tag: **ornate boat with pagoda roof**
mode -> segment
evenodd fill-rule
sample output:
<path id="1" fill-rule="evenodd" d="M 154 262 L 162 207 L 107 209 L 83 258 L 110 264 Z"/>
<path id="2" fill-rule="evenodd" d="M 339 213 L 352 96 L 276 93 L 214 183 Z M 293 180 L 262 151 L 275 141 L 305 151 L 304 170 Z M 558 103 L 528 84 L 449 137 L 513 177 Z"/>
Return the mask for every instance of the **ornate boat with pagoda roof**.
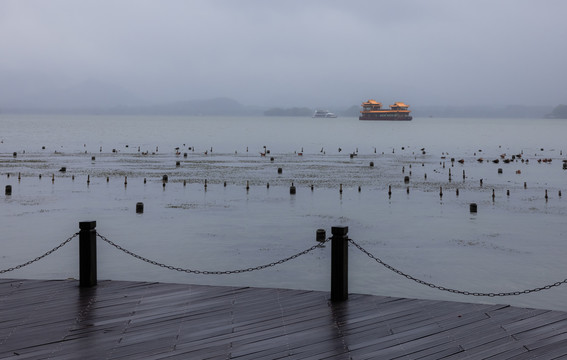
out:
<path id="1" fill-rule="evenodd" d="M 396 102 L 387 109 L 382 109 L 382 103 L 381 103 L 371 99 L 361 104 L 363 109 L 360 113 L 361 113 L 359 120 L 379 120 L 402 121 L 408 121 L 413 119 L 408 108 L 410 106 L 402 102 Z"/>

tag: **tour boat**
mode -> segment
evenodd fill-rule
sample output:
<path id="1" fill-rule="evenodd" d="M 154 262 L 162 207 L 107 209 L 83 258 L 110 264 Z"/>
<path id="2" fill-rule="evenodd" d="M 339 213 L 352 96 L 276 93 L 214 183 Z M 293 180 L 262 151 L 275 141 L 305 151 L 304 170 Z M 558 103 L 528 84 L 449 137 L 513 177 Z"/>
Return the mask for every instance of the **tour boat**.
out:
<path id="1" fill-rule="evenodd" d="M 313 118 L 338 118 L 336 117 L 338 116 L 333 113 L 326 110 L 316 110 L 312 117 Z"/>
<path id="2" fill-rule="evenodd" d="M 410 116 L 409 106 L 404 103 L 400 102 L 396 102 L 392 105 L 390 105 L 390 109 L 382 109 L 382 103 L 378 102 L 374 100 L 370 99 L 362 104 L 363 110 L 359 112 L 361 113 L 359 120 L 384 120 L 403 121 L 407 121 L 412 120 L 412 116 Z"/>

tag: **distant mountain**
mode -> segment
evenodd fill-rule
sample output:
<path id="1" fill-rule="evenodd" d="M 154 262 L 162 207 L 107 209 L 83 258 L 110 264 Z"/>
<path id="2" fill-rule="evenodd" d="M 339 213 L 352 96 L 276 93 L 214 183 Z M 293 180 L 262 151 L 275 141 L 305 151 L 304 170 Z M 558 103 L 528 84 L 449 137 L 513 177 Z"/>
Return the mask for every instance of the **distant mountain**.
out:
<path id="1" fill-rule="evenodd" d="M 565 105 L 561 104 L 561 105 L 556 106 L 551 112 L 545 115 L 546 118 L 548 118 L 567 119 L 567 105 Z"/>
<path id="2" fill-rule="evenodd" d="M 311 117 L 314 111 L 311 109 L 304 107 L 301 108 L 297 107 L 287 108 L 286 109 L 280 108 L 272 108 L 263 112 L 265 116 L 288 116 Z"/>
<path id="3" fill-rule="evenodd" d="M 504 105 L 500 106 L 492 105 L 464 106 L 421 106 L 417 105 L 410 107 L 413 117 L 447 117 L 470 118 L 543 118 L 545 114 L 551 112 L 551 106 L 509 105 Z"/>
<path id="4" fill-rule="evenodd" d="M 338 114 L 344 117 L 358 117 L 360 116 L 361 106 L 359 105 L 354 105 L 342 111 L 338 111 Z"/>

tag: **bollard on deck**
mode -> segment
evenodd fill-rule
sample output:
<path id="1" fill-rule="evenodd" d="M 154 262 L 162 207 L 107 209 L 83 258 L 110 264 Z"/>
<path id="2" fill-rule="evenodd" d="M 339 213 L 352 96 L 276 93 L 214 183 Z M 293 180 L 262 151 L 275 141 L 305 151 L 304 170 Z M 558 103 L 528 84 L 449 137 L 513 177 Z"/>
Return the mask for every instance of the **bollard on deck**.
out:
<path id="1" fill-rule="evenodd" d="M 331 243 L 332 247 L 331 252 L 331 301 L 344 301 L 348 299 L 348 227 L 332 227 L 332 238 Z"/>
<path id="2" fill-rule="evenodd" d="M 96 221 L 79 222 L 80 233 L 79 231 L 79 247 L 80 287 L 91 287 L 97 285 L 97 262 L 96 239 Z"/>

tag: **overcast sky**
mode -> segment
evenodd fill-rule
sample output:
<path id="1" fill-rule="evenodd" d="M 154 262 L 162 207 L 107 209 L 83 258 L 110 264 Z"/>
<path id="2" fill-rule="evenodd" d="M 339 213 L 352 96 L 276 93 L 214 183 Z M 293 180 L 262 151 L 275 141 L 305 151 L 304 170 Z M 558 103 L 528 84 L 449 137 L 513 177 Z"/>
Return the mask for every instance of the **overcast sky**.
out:
<path id="1" fill-rule="evenodd" d="M 73 86 L 87 80 L 118 85 L 152 103 L 228 96 L 246 105 L 317 106 L 358 104 L 369 97 L 387 103 L 402 101 L 416 105 L 436 105 L 515 104 L 554 105 L 567 102 L 567 0 L 440 0 L 342 1 L 320 0 L 282 1 L 254 0 L 154 1 L 134 0 L 58 1 L 0 0 L 0 96 L 11 98 Z"/>

